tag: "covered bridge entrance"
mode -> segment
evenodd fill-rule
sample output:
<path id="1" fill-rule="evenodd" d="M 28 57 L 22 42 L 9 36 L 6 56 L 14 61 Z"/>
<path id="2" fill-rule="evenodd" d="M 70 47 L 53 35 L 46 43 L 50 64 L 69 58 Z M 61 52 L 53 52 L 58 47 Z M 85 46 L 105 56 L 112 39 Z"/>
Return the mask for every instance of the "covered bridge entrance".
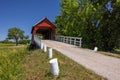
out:
<path id="1" fill-rule="evenodd" d="M 54 40 L 55 38 L 56 31 L 55 33 L 56 26 L 46 18 L 43 19 L 32 27 L 32 32 L 31 30 L 32 36 L 32 40 L 34 40 L 34 36 L 42 36 L 44 40 L 45 39 Z"/>

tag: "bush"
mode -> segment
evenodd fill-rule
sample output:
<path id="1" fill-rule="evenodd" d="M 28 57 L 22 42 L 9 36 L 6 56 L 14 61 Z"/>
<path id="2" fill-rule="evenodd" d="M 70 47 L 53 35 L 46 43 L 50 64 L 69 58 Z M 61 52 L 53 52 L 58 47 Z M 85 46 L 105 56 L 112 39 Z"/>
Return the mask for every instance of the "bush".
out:
<path id="1" fill-rule="evenodd" d="M 8 40 L 8 39 L 4 39 L 6 40 L 0 41 L 0 43 L 12 44 L 10 43 L 15 44 L 15 42 L 11 41 Z"/>
<path id="2" fill-rule="evenodd" d="M 30 43 L 30 40 L 21 40 L 20 39 L 19 44 L 26 44 Z"/>

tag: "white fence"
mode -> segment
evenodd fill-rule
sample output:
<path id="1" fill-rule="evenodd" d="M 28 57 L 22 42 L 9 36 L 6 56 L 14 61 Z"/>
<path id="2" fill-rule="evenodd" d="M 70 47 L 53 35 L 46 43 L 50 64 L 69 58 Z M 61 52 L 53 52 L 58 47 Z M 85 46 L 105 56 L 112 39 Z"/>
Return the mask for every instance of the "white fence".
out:
<path id="1" fill-rule="evenodd" d="M 41 44 L 41 39 L 39 37 L 35 36 L 34 37 L 34 41 L 39 48 L 40 48 Z"/>
<path id="2" fill-rule="evenodd" d="M 74 45 L 79 46 L 81 47 L 82 43 L 82 38 L 76 37 L 63 36 L 56 36 L 56 40 L 62 42 Z"/>

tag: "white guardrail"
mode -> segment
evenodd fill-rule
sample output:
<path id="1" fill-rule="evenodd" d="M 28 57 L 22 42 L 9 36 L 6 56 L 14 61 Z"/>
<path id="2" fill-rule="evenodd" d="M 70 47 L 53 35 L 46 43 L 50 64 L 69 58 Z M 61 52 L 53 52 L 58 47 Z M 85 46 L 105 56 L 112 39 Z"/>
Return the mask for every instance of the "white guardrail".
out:
<path id="1" fill-rule="evenodd" d="M 82 43 L 82 38 L 76 37 L 64 36 L 58 36 L 57 34 L 56 39 L 56 41 L 58 41 L 66 43 L 73 45 L 75 45 L 81 47 Z"/>
<path id="2" fill-rule="evenodd" d="M 34 40 L 37 46 L 40 48 L 41 44 L 41 39 L 39 37 L 35 36 L 34 35 Z"/>

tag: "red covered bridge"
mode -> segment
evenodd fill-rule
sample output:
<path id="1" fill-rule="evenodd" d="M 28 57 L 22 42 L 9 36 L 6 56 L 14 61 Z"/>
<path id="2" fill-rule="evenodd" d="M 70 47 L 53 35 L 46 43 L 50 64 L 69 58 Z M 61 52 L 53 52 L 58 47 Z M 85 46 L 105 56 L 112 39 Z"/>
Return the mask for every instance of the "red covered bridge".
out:
<path id="1" fill-rule="evenodd" d="M 32 36 L 32 40 L 34 40 L 34 36 L 37 35 L 42 35 L 43 36 L 43 40 L 44 39 L 54 40 L 55 38 L 56 33 L 55 29 L 56 31 L 56 26 L 50 21 L 46 18 L 43 19 L 33 26 L 31 32 Z"/>

